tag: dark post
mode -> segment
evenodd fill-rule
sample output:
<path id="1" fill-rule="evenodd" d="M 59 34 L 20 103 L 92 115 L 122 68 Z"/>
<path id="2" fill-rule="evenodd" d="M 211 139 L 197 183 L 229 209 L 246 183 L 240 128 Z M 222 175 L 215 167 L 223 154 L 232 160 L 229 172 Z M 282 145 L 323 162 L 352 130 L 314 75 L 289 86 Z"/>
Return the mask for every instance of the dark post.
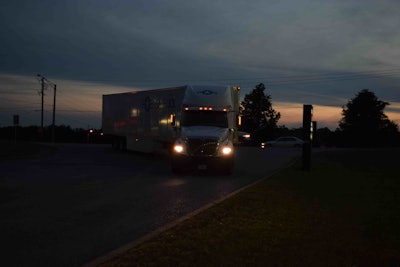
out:
<path id="1" fill-rule="evenodd" d="M 313 136 L 313 125 L 312 120 L 313 106 L 311 105 L 303 105 L 303 142 L 304 140 L 302 155 L 303 170 L 310 170 L 311 168 L 311 144 Z"/>

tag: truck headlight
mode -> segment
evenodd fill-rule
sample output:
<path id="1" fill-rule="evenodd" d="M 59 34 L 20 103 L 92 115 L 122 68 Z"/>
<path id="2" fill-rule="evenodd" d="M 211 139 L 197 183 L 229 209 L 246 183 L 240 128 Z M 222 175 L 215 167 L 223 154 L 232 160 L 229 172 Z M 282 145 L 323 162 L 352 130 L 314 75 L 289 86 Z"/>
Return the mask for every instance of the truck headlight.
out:
<path id="1" fill-rule="evenodd" d="M 173 152 L 179 154 L 185 154 L 186 152 L 186 145 L 185 141 L 181 139 L 177 139 L 173 147 Z"/>
<path id="2" fill-rule="evenodd" d="M 231 142 L 227 142 L 225 143 L 220 145 L 219 149 L 218 150 L 218 155 L 221 156 L 230 156 L 232 155 L 234 150 L 233 149 L 233 144 Z"/>
<path id="3" fill-rule="evenodd" d="M 178 153 L 182 153 L 184 149 L 184 146 L 180 144 L 175 144 L 174 147 L 174 151 Z"/>
<path id="4" fill-rule="evenodd" d="M 222 148 L 222 154 L 225 155 L 230 155 L 232 152 L 232 148 L 227 146 L 226 146 Z"/>

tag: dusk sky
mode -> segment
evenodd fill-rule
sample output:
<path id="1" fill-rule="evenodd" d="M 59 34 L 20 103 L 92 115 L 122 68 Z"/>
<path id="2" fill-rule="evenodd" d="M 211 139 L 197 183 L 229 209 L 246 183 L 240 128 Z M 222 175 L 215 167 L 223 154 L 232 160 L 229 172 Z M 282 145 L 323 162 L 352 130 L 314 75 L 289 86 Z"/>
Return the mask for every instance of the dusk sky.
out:
<path id="1" fill-rule="evenodd" d="M 39 93 L 41 87 L 36 75 L 40 74 L 57 85 L 57 102 L 56 123 L 85 128 L 90 127 L 101 128 L 101 100 L 103 94 L 190 84 L 240 85 L 242 98 L 260 82 L 266 85 L 265 93 L 271 96 L 274 109 L 282 114 L 279 124 L 294 127 L 301 127 L 303 104 L 314 104 L 314 117 L 320 127 L 337 128 L 343 106 L 362 89 L 373 91 L 379 99 L 391 103 L 385 110 L 390 119 L 400 125 L 400 2 L 396 0 L 325 0 L 250 0 L 245 1 L 233 0 L 194 1 L 174 0 L 112 0 L 2 0 L 0 4 L 0 127 L 13 125 L 12 115 L 19 114 L 21 126 L 40 125 L 41 98 Z M 45 91 L 45 126 L 51 124 L 53 99 L 53 88 L 50 84 Z"/>

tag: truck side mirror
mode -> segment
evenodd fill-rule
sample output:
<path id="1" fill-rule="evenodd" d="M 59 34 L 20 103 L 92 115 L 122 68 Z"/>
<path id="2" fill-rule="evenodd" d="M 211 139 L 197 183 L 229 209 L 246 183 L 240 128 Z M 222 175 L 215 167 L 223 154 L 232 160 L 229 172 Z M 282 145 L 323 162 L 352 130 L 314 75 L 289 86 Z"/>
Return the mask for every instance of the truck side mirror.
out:
<path id="1" fill-rule="evenodd" d="M 175 118 L 175 114 L 170 114 L 170 124 L 173 126 L 177 125 L 176 124 Z"/>

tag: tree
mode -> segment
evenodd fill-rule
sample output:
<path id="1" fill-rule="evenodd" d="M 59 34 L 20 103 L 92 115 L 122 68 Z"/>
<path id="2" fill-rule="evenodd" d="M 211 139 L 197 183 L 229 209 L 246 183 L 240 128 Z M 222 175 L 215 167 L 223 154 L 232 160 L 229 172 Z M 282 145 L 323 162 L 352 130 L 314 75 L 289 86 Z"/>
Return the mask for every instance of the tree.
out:
<path id="1" fill-rule="evenodd" d="M 379 100 L 375 95 L 375 94 L 367 89 L 364 89 L 358 93 L 355 98 L 351 99 L 343 109 L 342 114 L 343 116 L 339 123 L 340 130 L 342 133 L 342 137 L 347 145 L 360 146 L 365 146 L 388 145 L 396 139 L 398 135 L 398 128 L 396 124 L 388 119 L 383 110 L 390 103 Z"/>
<path id="2" fill-rule="evenodd" d="M 253 89 L 251 93 L 245 95 L 244 101 L 241 104 L 242 125 L 241 129 L 248 132 L 252 133 L 254 138 L 256 142 L 260 142 L 264 141 L 270 137 L 273 137 L 274 130 L 277 128 L 277 123 L 280 118 L 280 113 L 275 111 L 272 107 L 270 95 L 266 95 L 264 92 L 266 88 L 264 84 L 260 83 Z"/>

